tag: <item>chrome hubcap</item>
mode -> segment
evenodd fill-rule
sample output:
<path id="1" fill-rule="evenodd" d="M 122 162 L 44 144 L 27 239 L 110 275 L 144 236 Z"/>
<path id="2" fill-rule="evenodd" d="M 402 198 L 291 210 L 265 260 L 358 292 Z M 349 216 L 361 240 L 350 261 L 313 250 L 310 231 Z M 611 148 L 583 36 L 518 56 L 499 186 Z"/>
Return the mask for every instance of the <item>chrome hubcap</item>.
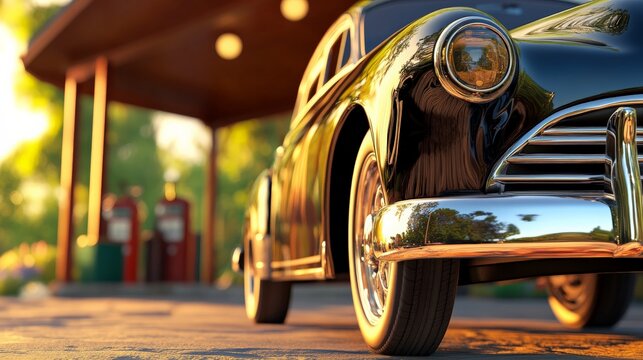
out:
<path id="1" fill-rule="evenodd" d="M 383 314 L 389 289 L 389 285 L 392 263 L 377 260 L 374 253 L 373 242 L 373 215 L 386 204 L 383 193 L 378 169 L 374 154 L 370 154 L 365 161 L 360 172 L 354 207 L 353 232 L 354 245 L 353 259 L 358 290 L 362 308 L 366 317 L 371 324 L 375 324 Z"/>

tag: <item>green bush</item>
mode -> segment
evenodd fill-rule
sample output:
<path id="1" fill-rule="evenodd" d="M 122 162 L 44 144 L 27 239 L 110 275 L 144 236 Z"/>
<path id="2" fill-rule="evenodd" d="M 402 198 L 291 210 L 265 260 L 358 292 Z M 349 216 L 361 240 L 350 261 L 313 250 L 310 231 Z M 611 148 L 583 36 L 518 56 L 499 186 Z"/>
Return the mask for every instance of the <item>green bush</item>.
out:
<path id="1" fill-rule="evenodd" d="M 55 261 L 56 249 L 43 241 L 41 241 L 31 244 L 23 243 L 16 247 L 0 255 L 0 295 L 15 295 L 19 294 L 21 288 L 26 284 L 32 281 L 38 281 L 43 283 L 47 283 L 53 280 L 55 276 Z"/>

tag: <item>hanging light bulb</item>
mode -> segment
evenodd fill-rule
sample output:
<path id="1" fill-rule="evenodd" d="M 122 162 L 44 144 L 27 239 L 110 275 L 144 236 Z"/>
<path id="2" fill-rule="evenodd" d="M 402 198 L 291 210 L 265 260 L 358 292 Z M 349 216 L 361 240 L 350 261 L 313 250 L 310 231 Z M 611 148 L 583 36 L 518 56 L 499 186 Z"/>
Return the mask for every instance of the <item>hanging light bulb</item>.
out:
<path id="1" fill-rule="evenodd" d="M 241 39 L 238 35 L 231 33 L 225 33 L 220 35 L 217 39 L 215 43 L 215 49 L 218 55 L 222 58 L 227 60 L 231 60 L 235 59 L 240 56 L 243 48 L 243 44 Z"/>
<path id="2" fill-rule="evenodd" d="M 288 20 L 293 21 L 298 21 L 303 19 L 307 14 L 309 10 L 309 5 L 307 0 L 282 0 L 280 7 L 282 15 Z"/>

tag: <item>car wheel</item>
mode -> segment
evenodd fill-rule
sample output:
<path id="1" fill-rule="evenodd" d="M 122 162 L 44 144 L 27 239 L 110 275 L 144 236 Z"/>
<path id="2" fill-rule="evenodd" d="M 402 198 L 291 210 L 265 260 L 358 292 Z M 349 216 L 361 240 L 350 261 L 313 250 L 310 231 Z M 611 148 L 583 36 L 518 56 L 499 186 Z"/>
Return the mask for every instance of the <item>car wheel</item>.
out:
<path id="1" fill-rule="evenodd" d="M 254 260 L 253 253 L 252 240 L 249 235 L 246 235 L 244 255 L 244 294 L 246 313 L 249 319 L 257 323 L 283 323 L 287 315 L 290 300 L 291 288 L 291 282 L 278 282 L 261 279 L 256 270 L 256 264 Z"/>
<path id="2" fill-rule="evenodd" d="M 360 330 L 367 345 L 377 353 L 393 355 L 427 355 L 433 353 L 439 345 L 449 324 L 456 292 L 459 266 L 458 260 L 449 259 L 419 260 L 399 262 L 388 262 L 375 260 L 371 241 L 372 215 L 386 203 L 370 134 L 366 135 L 360 147 L 353 173 L 349 217 L 349 252 L 350 274 L 353 301 Z"/>
<path id="3" fill-rule="evenodd" d="M 634 274 L 583 274 L 579 275 L 564 275 L 547 277 L 547 286 L 549 294 L 549 304 L 554 314 L 561 323 L 567 326 L 575 328 L 610 327 L 616 324 L 624 315 L 633 297 L 636 278 Z"/>

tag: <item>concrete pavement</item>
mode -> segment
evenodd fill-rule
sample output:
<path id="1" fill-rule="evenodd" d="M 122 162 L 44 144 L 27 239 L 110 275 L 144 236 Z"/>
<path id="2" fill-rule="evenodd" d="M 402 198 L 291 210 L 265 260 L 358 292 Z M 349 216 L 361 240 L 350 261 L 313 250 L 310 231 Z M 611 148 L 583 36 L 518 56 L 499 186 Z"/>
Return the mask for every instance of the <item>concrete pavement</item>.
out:
<path id="1" fill-rule="evenodd" d="M 196 296 L 185 291 L 158 293 L 152 296 L 71 298 L 51 298 L 29 301 L 12 298 L 0 298 L 0 357 L 13 358 L 20 356 L 32 358 L 246 358 L 272 357 L 283 358 L 338 358 L 343 359 L 380 358 L 368 352 L 362 341 L 354 316 L 348 286 L 343 284 L 319 285 L 296 285 L 293 295 L 291 311 L 285 325 L 255 325 L 246 320 L 242 303 L 241 289 L 203 292 Z M 555 321 L 543 299 L 515 300 L 473 299 L 464 297 L 457 300 L 453 319 L 443 343 L 435 357 L 444 357 L 472 359 L 491 357 L 512 358 L 520 357 L 573 359 L 591 357 L 643 359 L 643 304 L 634 305 L 618 328 L 607 331 L 583 332 L 567 330 Z"/>

